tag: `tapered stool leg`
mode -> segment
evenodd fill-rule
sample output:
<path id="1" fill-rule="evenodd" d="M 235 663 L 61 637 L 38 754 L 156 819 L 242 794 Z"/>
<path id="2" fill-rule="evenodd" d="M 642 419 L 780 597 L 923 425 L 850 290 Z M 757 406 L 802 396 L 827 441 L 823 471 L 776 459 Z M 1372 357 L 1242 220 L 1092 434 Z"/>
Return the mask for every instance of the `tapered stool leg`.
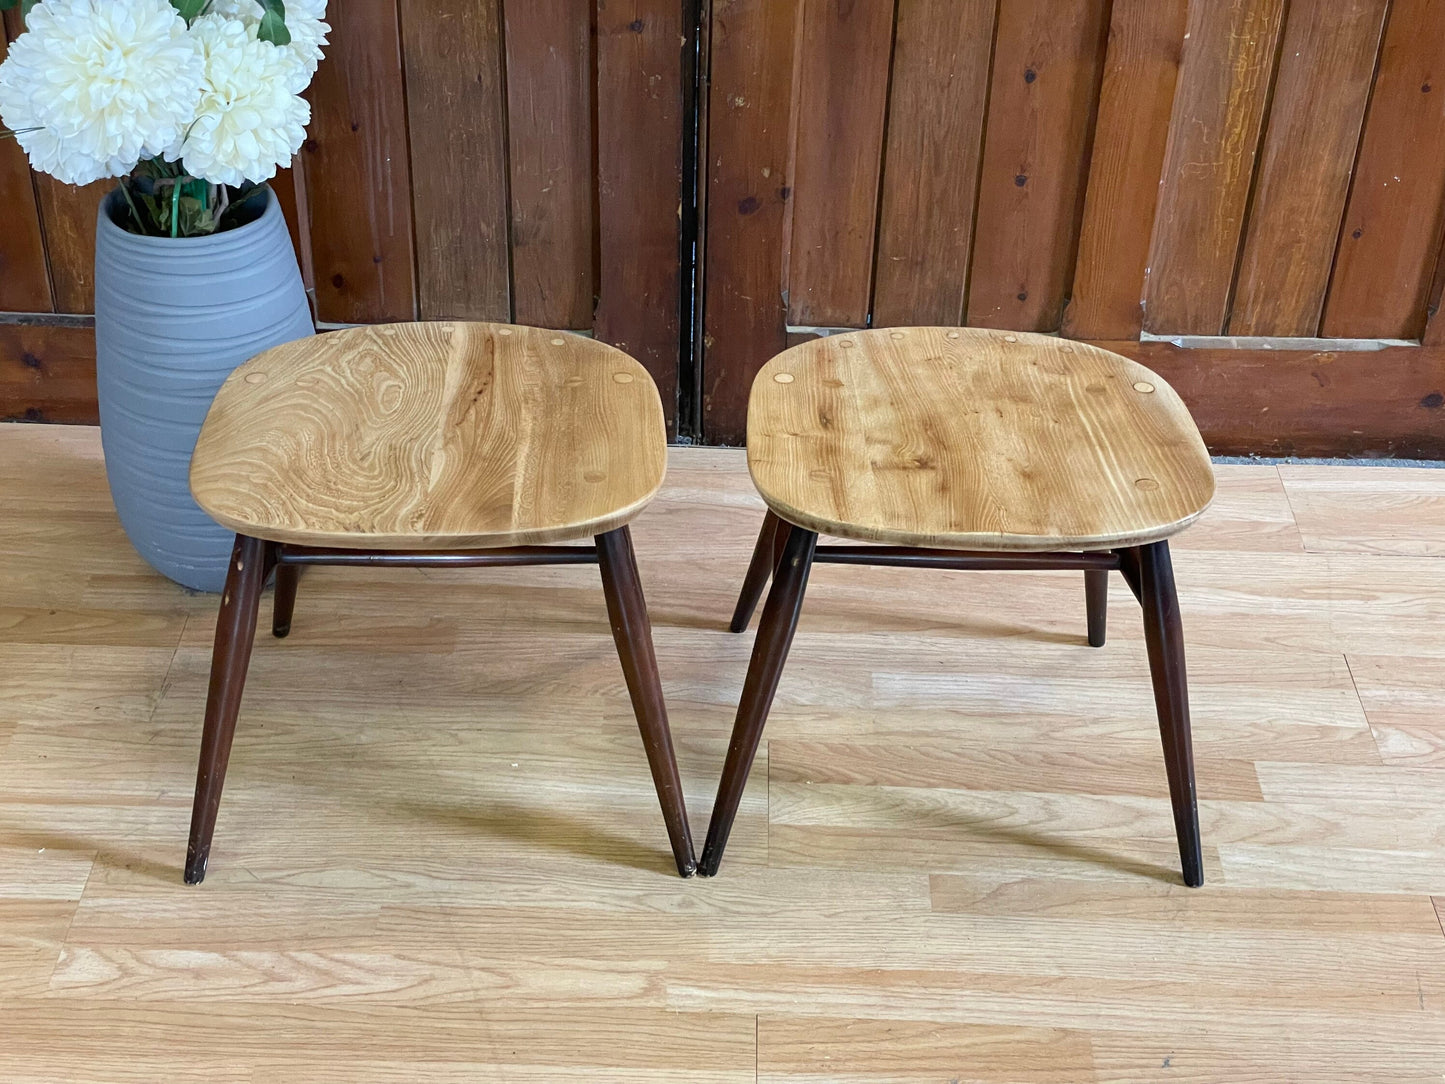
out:
<path id="1" fill-rule="evenodd" d="M 1163 541 L 1136 549 L 1135 556 L 1144 620 L 1144 627 L 1184 881 L 1188 886 L 1197 887 L 1203 884 L 1202 851 L 1195 782 L 1182 625 L 1168 545 Z"/>
<path id="2" fill-rule="evenodd" d="M 788 535 L 763 614 L 739 706 L 699 870 L 703 876 L 713 876 L 717 872 L 796 629 L 817 542 L 817 533 L 784 524 L 780 529 Z"/>
<path id="3" fill-rule="evenodd" d="M 1085 570 L 1085 579 L 1087 616 L 1088 644 L 1092 647 L 1103 647 L 1106 640 L 1108 590 L 1108 570 Z"/>
<path id="4" fill-rule="evenodd" d="M 245 536 L 237 536 L 223 592 L 214 645 L 213 657 L 184 879 L 187 884 L 200 884 L 204 879 L 223 786 L 253 643 L 263 586 L 269 572 L 268 543 Z"/>
<path id="5" fill-rule="evenodd" d="M 601 574 L 613 633 L 672 847 L 678 872 L 684 877 L 693 876 L 697 867 L 657 665 L 648 614 L 627 526 L 596 538 Z"/>
<path id="6" fill-rule="evenodd" d="M 273 620 L 273 635 L 277 638 L 286 638 L 290 632 L 297 593 L 300 570 L 299 566 L 282 564 L 276 566 Z"/>
<path id="7" fill-rule="evenodd" d="M 769 510 L 766 515 L 753 552 L 743 585 L 730 625 L 730 632 L 740 633 L 746 630 L 769 579 L 772 575 L 780 557 L 782 544 L 786 541 L 787 531 L 777 515 Z"/>

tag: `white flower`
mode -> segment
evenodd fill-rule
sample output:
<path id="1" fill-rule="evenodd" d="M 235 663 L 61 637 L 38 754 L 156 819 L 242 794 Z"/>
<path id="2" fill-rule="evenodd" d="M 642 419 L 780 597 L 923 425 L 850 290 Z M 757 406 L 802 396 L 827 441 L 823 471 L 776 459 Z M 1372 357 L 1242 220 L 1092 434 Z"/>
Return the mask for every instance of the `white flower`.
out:
<path id="1" fill-rule="evenodd" d="M 291 90 L 289 75 L 292 59 L 278 46 L 256 39 L 240 21 L 214 13 L 195 20 L 190 33 L 199 44 L 205 63 L 203 89 L 195 120 L 180 143 L 166 151 L 168 159 L 182 158 L 189 175 L 237 187 L 247 181 L 261 183 L 273 177 L 279 167 L 289 164 L 304 141 L 311 106 Z"/>
<path id="2" fill-rule="evenodd" d="M 129 173 L 142 158 L 151 157 L 174 142 L 194 116 L 201 85 L 202 62 L 184 24 L 168 0 L 45 0 L 30 12 L 27 32 L 16 39 L 0 69 L 0 124 L 15 130 L 34 167 L 73 185 Z"/>
<path id="3" fill-rule="evenodd" d="M 285 24 L 291 36 L 291 44 L 281 47 L 290 64 L 291 90 L 299 94 L 308 87 L 321 61 L 331 27 L 324 21 L 328 0 L 285 0 Z M 259 26 L 263 12 L 259 0 L 213 0 L 210 12 L 241 20 L 254 35 Z"/>

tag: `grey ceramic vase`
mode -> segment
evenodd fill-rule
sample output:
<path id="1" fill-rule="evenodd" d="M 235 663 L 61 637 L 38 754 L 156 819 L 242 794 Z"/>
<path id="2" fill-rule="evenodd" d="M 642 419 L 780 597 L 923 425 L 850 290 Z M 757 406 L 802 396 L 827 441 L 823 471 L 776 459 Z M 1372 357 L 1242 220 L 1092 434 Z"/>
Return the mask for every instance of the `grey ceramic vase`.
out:
<path id="1" fill-rule="evenodd" d="M 189 462 L 205 415 L 223 381 L 238 365 L 271 346 L 314 334 L 311 312 L 281 206 L 268 189 L 265 210 L 251 223 L 211 237 L 170 239 L 135 235 L 115 224 L 126 205 L 119 190 L 102 203 L 97 226 L 96 303 L 97 370 L 103 450 L 110 489 L 121 523 L 134 547 L 159 572 L 190 589 L 221 591 L 234 536 L 203 513 L 189 494 Z"/>

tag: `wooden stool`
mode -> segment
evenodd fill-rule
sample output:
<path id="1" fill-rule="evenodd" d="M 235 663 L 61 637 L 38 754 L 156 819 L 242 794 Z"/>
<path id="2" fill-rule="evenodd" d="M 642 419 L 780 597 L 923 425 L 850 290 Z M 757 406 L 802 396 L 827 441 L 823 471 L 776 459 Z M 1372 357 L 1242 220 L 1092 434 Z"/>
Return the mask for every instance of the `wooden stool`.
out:
<path id="1" fill-rule="evenodd" d="M 276 570 L 274 634 L 283 638 L 290 630 L 299 568 L 308 565 L 456 567 L 599 563 L 612 628 L 680 874 L 692 875 L 695 862 L 644 600 L 627 525 L 661 488 L 666 462 L 665 424 L 657 389 L 643 367 L 621 351 L 578 336 L 496 324 L 436 323 L 355 328 L 276 347 L 238 368 L 221 389 L 202 429 L 192 462 L 190 486 L 201 508 L 237 534 L 216 635 L 185 878 L 192 885 L 203 880 L 265 581 Z M 546 545 L 591 536 L 595 546 Z"/>
<path id="2" fill-rule="evenodd" d="M 1118 569 L 1140 602 L 1185 883 L 1197 887 L 1203 880 L 1181 625 L 1167 540 L 1199 516 L 1213 498 L 1214 478 L 1206 449 L 1181 399 L 1160 377 L 1130 360 L 1084 344 L 1040 335 L 974 329 L 912 328 L 851 333 L 812 341 L 775 357 L 755 378 L 748 411 L 748 462 L 754 482 L 769 508 L 730 628 L 743 632 L 771 574 L 774 578 L 753 652 L 699 871 L 716 874 L 792 639 L 812 562 L 957 569 L 1073 569 L 1085 572 L 1089 644 L 1103 645 L 1108 571 Z M 883 544 L 879 546 L 817 546 L 818 533 Z"/>

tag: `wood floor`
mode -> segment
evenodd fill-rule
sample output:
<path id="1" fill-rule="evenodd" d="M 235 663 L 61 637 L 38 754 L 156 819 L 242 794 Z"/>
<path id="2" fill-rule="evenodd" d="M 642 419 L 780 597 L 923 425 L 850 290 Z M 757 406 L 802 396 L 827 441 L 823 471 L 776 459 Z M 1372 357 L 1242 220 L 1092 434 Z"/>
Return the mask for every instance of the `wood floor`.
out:
<path id="1" fill-rule="evenodd" d="M 820 566 L 720 878 L 677 879 L 610 637 L 595 568 L 447 572 L 318 570 L 304 577 L 292 638 L 258 640 L 207 883 L 185 889 L 181 873 L 216 605 L 152 575 L 124 543 L 107 498 L 95 430 L 0 426 L 0 1082 L 417 1082 L 421 1081 L 946 1084 L 970 1082 L 1441 1082 L 1445 1055 L 1445 470 L 1222 466 L 1218 502 L 1175 548 L 1191 670 L 1207 886 L 1182 888 L 1137 610 L 1116 578 L 1109 646 L 1087 649 L 1081 575 L 973 574 Z M 752 638 L 723 631 L 762 515 L 739 452 L 677 449 L 662 499 L 634 525 L 695 833 L 703 835 Z"/>

